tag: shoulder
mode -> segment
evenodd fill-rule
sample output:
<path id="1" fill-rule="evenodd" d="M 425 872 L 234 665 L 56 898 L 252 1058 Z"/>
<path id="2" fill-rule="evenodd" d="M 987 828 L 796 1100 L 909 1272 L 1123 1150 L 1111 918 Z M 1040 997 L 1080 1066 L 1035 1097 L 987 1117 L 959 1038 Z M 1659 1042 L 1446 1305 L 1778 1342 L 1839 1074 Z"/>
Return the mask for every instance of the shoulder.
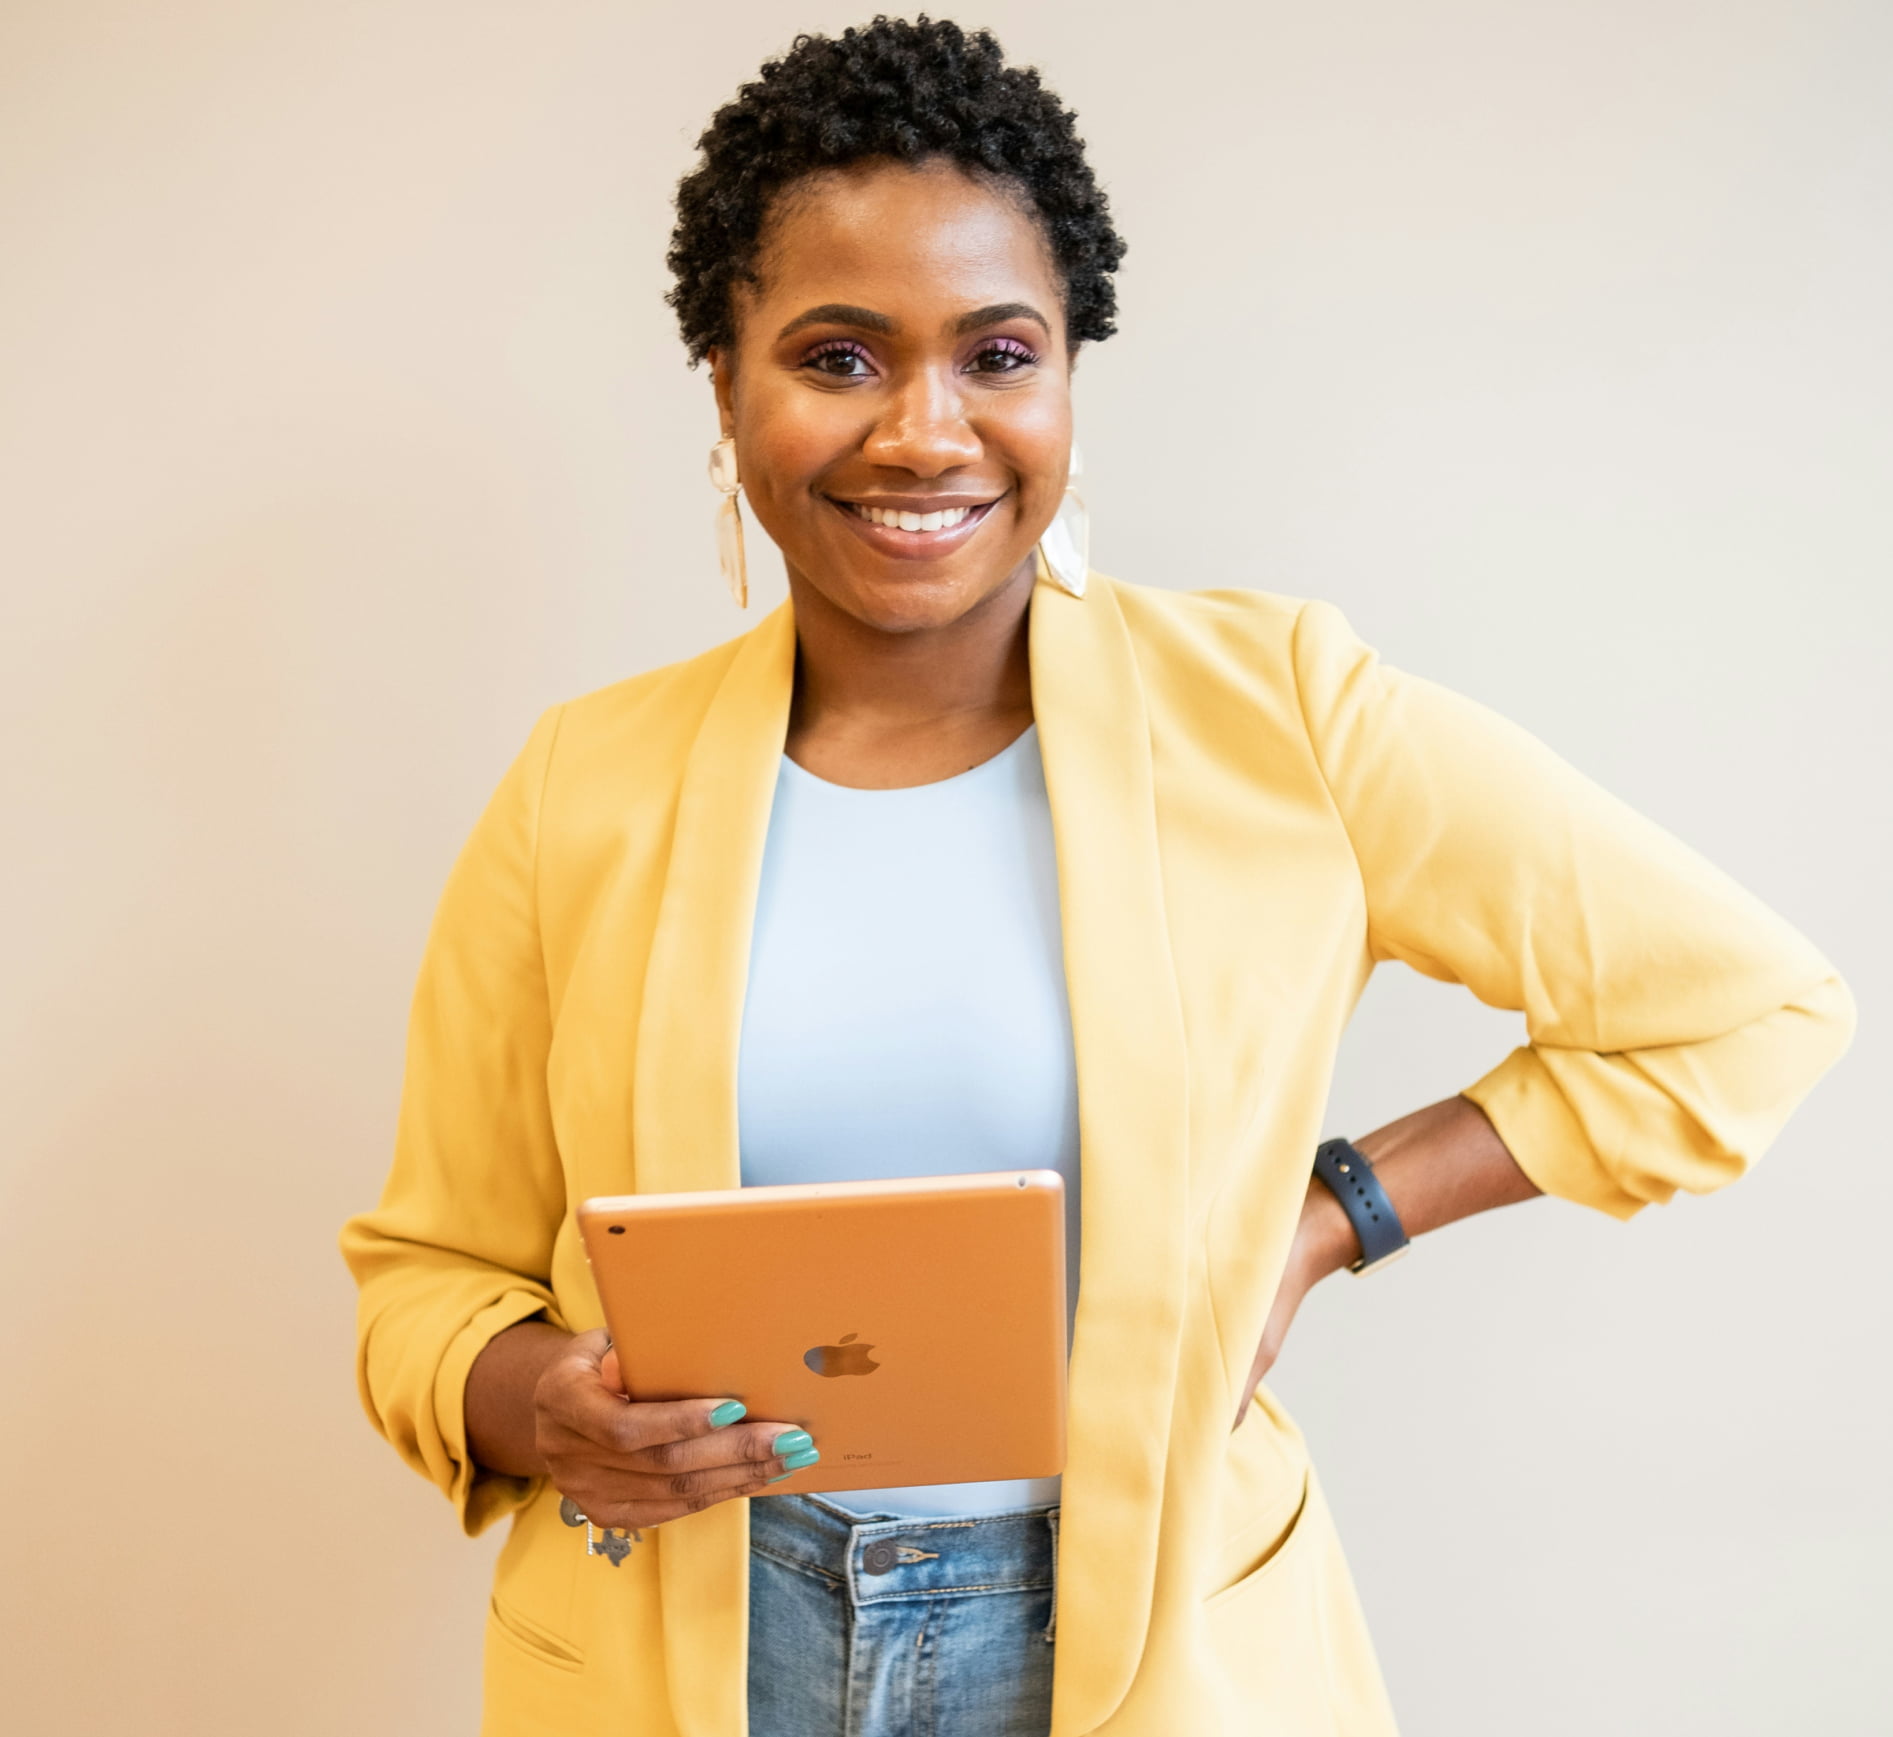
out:
<path id="1" fill-rule="evenodd" d="M 1180 590 L 1142 584 L 1096 575 L 1118 606 L 1135 636 L 1203 638 L 1246 638 L 1293 631 L 1295 620 L 1308 605 L 1308 599 L 1259 589 L 1226 587 Z"/>
<path id="2" fill-rule="evenodd" d="M 551 785 L 567 791 L 594 786 L 601 778 L 616 787 L 654 774 L 662 784 L 678 773 L 707 712 L 748 634 L 742 634 L 693 656 L 631 676 L 581 694 L 551 708 L 541 719 L 538 733 L 545 739 L 545 773 Z"/>
<path id="3" fill-rule="evenodd" d="M 708 706 L 747 636 L 746 632 L 691 657 L 636 674 L 569 699 L 556 709 L 561 713 L 561 735 L 614 734 L 628 727 L 648 727 L 664 716 L 699 717 Z"/>
<path id="4" fill-rule="evenodd" d="M 1261 691 L 1299 690 L 1307 676 L 1335 663 L 1372 658 L 1337 608 L 1320 600 L 1257 589 L 1222 587 L 1185 591 L 1129 583 L 1100 576 L 1122 617 L 1146 679 L 1206 680 Z"/>

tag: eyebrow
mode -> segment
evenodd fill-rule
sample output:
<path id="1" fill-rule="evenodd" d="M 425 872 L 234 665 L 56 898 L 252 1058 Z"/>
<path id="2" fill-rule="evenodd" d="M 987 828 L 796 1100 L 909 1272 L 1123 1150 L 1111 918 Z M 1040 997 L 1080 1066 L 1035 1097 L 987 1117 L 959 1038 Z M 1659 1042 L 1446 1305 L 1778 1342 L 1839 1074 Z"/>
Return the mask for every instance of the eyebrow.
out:
<path id="1" fill-rule="evenodd" d="M 863 328 L 883 334 L 891 334 L 897 330 L 897 323 L 888 316 L 863 307 L 829 302 L 810 308 L 789 322 L 778 334 L 779 341 L 808 326 L 819 324 L 839 324 Z"/>
<path id="2" fill-rule="evenodd" d="M 808 326 L 820 324 L 834 324 L 852 326 L 890 336 L 898 331 L 898 323 L 889 316 L 867 308 L 850 304 L 828 303 L 812 307 L 790 321 L 778 334 L 779 341 Z M 953 324 L 954 335 L 960 335 L 1015 319 L 1026 319 L 1036 324 L 1050 337 L 1051 327 L 1045 317 L 1028 303 L 1010 302 L 977 309 L 959 317 Z"/>
<path id="3" fill-rule="evenodd" d="M 1049 322 L 1037 309 L 1024 302 L 1008 302 L 972 311 L 954 322 L 955 335 L 963 335 L 979 329 L 1017 319 L 1025 319 L 1037 324 L 1049 339 L 1051 332 Z"/>

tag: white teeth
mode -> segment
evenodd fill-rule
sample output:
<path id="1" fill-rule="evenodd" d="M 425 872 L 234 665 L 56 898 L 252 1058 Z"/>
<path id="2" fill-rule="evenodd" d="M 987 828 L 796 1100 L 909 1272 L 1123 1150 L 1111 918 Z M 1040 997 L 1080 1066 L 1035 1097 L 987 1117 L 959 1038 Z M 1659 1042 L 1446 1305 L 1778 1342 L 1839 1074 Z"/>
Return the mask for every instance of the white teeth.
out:
<path id="1" fill-rule="evenodd" d="M 870 522 L 908 531 L 932 532 L 954 527 L 963 521 L 973 509 L 969 508 L 955 508 L 924 514 L 853 503 L 853 510 Z"/>

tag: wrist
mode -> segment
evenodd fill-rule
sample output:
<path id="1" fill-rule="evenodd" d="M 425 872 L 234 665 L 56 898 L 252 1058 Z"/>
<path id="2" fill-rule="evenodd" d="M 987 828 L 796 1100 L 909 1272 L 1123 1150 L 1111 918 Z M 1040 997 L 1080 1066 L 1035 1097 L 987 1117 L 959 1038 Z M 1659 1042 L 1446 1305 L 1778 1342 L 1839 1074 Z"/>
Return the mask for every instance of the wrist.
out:
<path id="1" fill-rule="evenodd" d="M 1357 1275 L 1376 1271 L 1406 1252 L 1412 1241 L 1368 1154 L 1348 1139 L 1335 1137 L 1318 1144 L 1312 1169 L 1315 1177 L 1336 1199 L 1349 1222 L 1359 1254 L 1348 1261 L 1349 1272 Z"/>
<path id="2" fill-rule="evenodd" d="M 529 1478 L 543 1476 L 546 1468 L 537 1441 L 539 1384 L 574 1336 L 536 1315 L 502 1330 L 481 1350 L 468 1374 L 463 1402 L 467 1445 L 470 1456 L 482 1468 L 502 1475 Z"/>
<path id="3" fill-rule="evenodd" d="M 1304 1200 L 1291 1255 L 1291 1266 L 1305 1290 L 1361 1257 L 1358 1238 L 1346 1213 L 1329 1189 L 1319 1179 L 1311 1177 Z"/>

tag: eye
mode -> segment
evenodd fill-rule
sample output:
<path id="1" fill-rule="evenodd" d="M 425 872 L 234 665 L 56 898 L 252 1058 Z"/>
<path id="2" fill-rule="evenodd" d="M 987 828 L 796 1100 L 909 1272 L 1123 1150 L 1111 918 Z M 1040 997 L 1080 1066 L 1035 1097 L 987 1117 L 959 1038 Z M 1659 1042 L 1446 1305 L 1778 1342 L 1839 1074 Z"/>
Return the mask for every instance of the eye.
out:
<path id="1" fill-rule="evenodd" d="M 865 347 L 851 340 L 838 339 L 825 342 L 812 349 L 804 359 L 802 366 L 836 379 L 867 378 L 873 371 Z"/>
<path id="2" fill-rule="evenodd" d="M 970 360 L 969 367 L 973 372 L 1005 374 L 1034 364 L 1040 359 L 1031 348 L 1019 340 L 1010 338 L 999 338 L 982 345 Z"/>

